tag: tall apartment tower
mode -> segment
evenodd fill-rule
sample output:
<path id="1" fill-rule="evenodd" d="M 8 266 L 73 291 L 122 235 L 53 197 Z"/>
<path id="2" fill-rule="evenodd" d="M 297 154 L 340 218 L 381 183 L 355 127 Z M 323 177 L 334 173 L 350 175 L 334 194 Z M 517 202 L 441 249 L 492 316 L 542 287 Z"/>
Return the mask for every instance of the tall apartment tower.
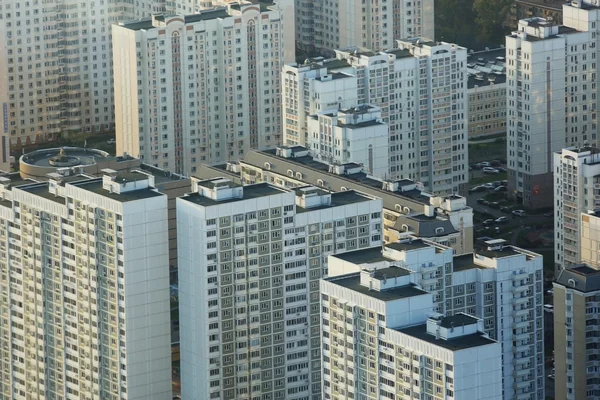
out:
<path id="1" fill-rule="evenodd" d="M 367 398 L 388 399 L 413 398 L 502 400 L 502 346 L 485 334 L 482 320 L 462 313 L 449 316 L 433 313 L 433 297 L 414 283 L 415 272 L 396 266 L 371 271 L 367 270 L 328 278 L 321 282 L 321 313 L 323 344 L 323 398 L 329 400 Z"/>
<path id="2" fill-rule="evenodd" d="M 308 139 L 307 146 L 317 159 L 330 163 L 345 164 L 355 163 L 363 166 L 369 174 L 379 178 L 385 178 L 389 176 L 388 150 L 389 134 L 388 126 L 382 121 L 379 107 L 367 105 L 360 105 L 351 108 L 325 114 L 312 115 L 308 121 Z"/>
<path id="3" fill-rule="evenodd" d="M 394 40 L 411 37 L 424 37 L 434 40 L 434 0 L 426 0 L 407 2 L 396 0 L 384 0 L 377 2 L 363 2 L 356 0 L 338 0 L 327 2 L 323 2 L 315 0 L 296 0 L 296 41 L 300 49 L 307 54 L 318 53 L 331 53 L 340 47 L 357 46 L 377 50 L 386 50 L 394 47 Z"/>
<path id="4" fill-rule="evenodd" d="M 582 213 L 600 209 L 600 149 L 589 147 L 576 148 L 572 147 L 553 154 L 554 160 L 554 200 L 555 218 L 554 227 L 555 235 L 554 239 L 555 255 L 555 273 L 557 277 L 561 270 L 570 266 L 579 264 L 582 260 L 581 248 L 582 220 Z"/>
<path id="5" fill-rule="evenodd" d="M 600 357 L 600 353 L 596 344 L 600 329 L 600 323 L 598 319 L 598 304 L 600 300 L 600 272 L 597 265 L 593 268 L 585 264 L 579 264 L 563 270 L 553 284 L 554 312 L 554 334 L 555 394 L 556 398 L 571 400 L 598 399 L 600 395 L 597 381 L 599 372 L 596 360 Z"/>
<path id="6" fill-rule="evenodd" d="M 289 145 L 305 145 L 309 115 L 330 112 L 349 105 L 349 101 L 356 98 L 357 104 L 370 104 L 380 108 L 382 119 L 389 127 L 389 153 L 390 179 L 409 179 L 422 182 L 429 191 L 442 195 L 464 192 L 468 177 L 467 156 L 468 110 L 466 49 L 452 44 L 426 41 L 422 39 L 398 41 L 397 49 L 377 53 L 357 48 L 336 50 L 336 61 L 317 60 L 311 65 L 287 65 L 282 73 L 284 142 Z M 327 98 L 319 95 L 326 86 L 328 91 Z"/>
<path id="7" fill-rule="evenodd" d="M 0 372 L 0 398 L 124 399 L 166 399 L 171 397 L 171 374 L 168 265 L 169 259 L 167 197 L 154 189 L 153 177 L 138 171 L 117 174 L 112 170 L 106 170 L 102 178 L 52 176 L 49 182 L 27 184 L 0 176 L 0 297 L 0 349 L 3 366 Z"/>
<path id="8" fill-rule="evenodd" d="M 0 6 L 0 38 L 3 45 L 0 49 L 0 71 L 6 71 L 6 79 L 0 79 L 0 93 L 7 93 L 7 104 L 10 141 L 13 147 L 55 139 L 61 134 L 85 132 L 90 133 L 114 130 L 113 79 L 111 40 L 111 24 L 144 16 L 153 13 L 178 10 L 178 2 L 143 0 L 134 2 L 99 0 L 88 2 L 69 0 L 30 1 L 6 0 Z"/>
<path id="9" fill-rule="evenodd" d="M 194 173 L 199 165 L 239 159 L 251 148 L 267 148 L 277 145 L 281 139 L 280 129 L 281 115 L 280 85 L 283 49 L 281 12 L 274 10 L 262 10 L 260 5 L 249 4 L 233 5 L 226 8 L 217 8 L 186 16 L 154 16 L 150 19 L 125 23 L 113 28 L 117 146 L 117 154 L 125 153 L 141 158 L 144 162 L 181 173 Z"/>
<path id="10" fill-rule="evenodd" d="M 542 305 L 543 263 L 540 255 L 512 246 L 507 246 L 503 240 L 486 241 L 485 246 L 469 254 L 454 256 L 451 248 L 432 242 L 409 237 L 394 243 L 389 243 L 380 248 L 342 253 L 329 257 L 329 279 L 333 284 L 338 277 L 342 279 L 365 270 L 369 271 L 383 281 L 383 287 L 393 287 L 410 272 L 410 283 L 432 296 L 432 312 L 452 317 L 464 312 L 482 320 L 484 332 L 492 339 L 500 342 L 502 349 L 502 399 L 544 399 L 544 378 L 543 316 Z M 352 288 L 359 287 L 358 291 L 369 292 L 369 286 L 363 287 L 362 278 Z M 404 322 L 393 322 L 388 326 L 407 326 L 411 324 Z M 357 301 L 357 297 L 348 298 L 349 303 Z M 377 284 L 374 279 L 372 286 L 375 290 Z M 386 290 L 381 290 L 382 296 L 386 296 Z M 374 309 L 376 303 L 367 303 Z M 399 269 L 409 271 L 396 273 Z"/>
<path id="11" fill-rule="evenodd" d="M 599 7 L 593 7 L 590 1 L 584 0 L 563 5 L 563 27 L 538 17 L 521 20 L 517 31 L 506 37 L 508 133 L 507 149 L 508 165 L 508 194 L 521 201 L 526 208 L 552 207 L 552 153 L 567 147 L 598 143 L 597 131 L 598 125 L 597 113 L 599 100 L 597 84 L 598 32 L 600 28 Z"/>
<path id="12" fill-rule="evenodd" d="M 193 179 L 191 194 L 177 199 L 179 281 L 180 286 L 181 356 L 182 397 L 192 399 L 253 399 L 260 395 L 275 399 L 321 399 L 320 308 L 319 279 L 328 273 L 327 256 L 341 251 L 365 249 L 382 244 L 381 201 L 353 191 L 332 193 L 310 186 L 287 190 L 264 183 L 242 186 L 222 178 L 201 181 Z"/>

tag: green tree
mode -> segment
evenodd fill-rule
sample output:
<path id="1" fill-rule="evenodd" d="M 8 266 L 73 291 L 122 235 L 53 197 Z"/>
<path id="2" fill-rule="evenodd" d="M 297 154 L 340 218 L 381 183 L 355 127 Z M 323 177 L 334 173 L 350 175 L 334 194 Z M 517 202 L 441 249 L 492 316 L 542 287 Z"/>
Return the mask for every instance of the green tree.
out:
<path id="1" fill-rule="evenodd" d="M 477 27 L 477 39 L 482 42 L 504 43 L 504 36 L 507 32 L 504 24 L 510 12 L 513 0 L 474 0 L 473 6 L 476 16 L 475 20 Z"/>
<path id="2" fill-rule="evenodd" d="M 473 0 L 436 0 L 434 4 L 435 10 L 435 21 L 436 39 L 459 44 L 471 48 L 475 46 L 476 42 L 476 34 L 474 21 L 476 17 L 473 5 Z"/>

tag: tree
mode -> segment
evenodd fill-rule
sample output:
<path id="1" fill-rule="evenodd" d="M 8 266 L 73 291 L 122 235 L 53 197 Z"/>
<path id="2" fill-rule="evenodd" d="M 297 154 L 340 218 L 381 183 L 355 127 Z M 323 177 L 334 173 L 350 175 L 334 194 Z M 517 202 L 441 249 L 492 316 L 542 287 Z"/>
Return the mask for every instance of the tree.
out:
<path id="1" fill-rule="evenodd" d="M 476 16 L 475 20 L 477 27 L 477 39 L 481 42 L 485 42 L 504 43 L 504 35 L 507 33 L 504 24 L 511 10 L 513 0 L 474 0 L 473 6 Z"/>
<path id="2" fill-rule="evenodd" d="M 473 0 L 435 0 L 435 17 L 436 39 L 459 44 L 471 48 L 475 46 L 476 42 L 476 34 L 474 21 L 476 17 L 473 6 Z"/>

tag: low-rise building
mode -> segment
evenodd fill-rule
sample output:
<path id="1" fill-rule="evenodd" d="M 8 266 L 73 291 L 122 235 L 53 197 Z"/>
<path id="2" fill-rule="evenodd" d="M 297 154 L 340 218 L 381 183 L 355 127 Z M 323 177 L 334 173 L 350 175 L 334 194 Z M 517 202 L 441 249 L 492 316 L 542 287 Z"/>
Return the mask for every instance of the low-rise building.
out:
<path id="1" fill-rule="evenodd" d="M 470 53 L 467 60 L 468 82 L 468 105 L 469 113 L 468 134 L 470 138 L 506 133 L 506 71 L 505 48 Z"/>

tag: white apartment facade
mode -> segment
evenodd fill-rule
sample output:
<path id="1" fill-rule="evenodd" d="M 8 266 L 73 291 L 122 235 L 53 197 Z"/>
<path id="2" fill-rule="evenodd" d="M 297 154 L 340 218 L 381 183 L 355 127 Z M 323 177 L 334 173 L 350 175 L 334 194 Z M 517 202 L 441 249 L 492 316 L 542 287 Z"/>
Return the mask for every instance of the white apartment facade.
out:
<path id="1" fill-rule="evenodd" d="M 378 50 L 386 50 L 394 47 L 394 41 L 403 38 L 419 36 L 434 39 L 434 0 L 425 0 L 409 2 L 394 0 L 384 0 L 377 2 L 363 2 L 355 0 L 321 2 L 316 0 L 297 0 L 295 13 L 296 19 L 296 41 L 301 51 L 312 53 L 331 53 L 340 47 L 357 46 Z"/>
<path id="2" fill-rule="evenodd" d="M 337 63 L 331 62 L 313 67 L 309 71 L 320 71 L 309 74 L 306 67 L 289 65 L 283 74 L 283 98 L 284 142 L 288 145 L 305 145 L 303 134 L 310 114 L 331 111 L 345 98 L 348 90 L 356 92 L 351 95 L 351 99 L 357 98 L 357 104 L 370 104 L 380 108 L 382 119 L 389 126 L 389 153 L 390 179 L 409 179 L 422 182 L 428 190 L 441 195 L 464 192 L 468 177 L 467 156 L 468 110 L 466 49 L 454 44 L 430 42 L 416 38 L 397 42 L 397 49 L 379 53 L 353 48 L 336 51 Z M 338 84 L 345 92 L 331 93 L 335 86 L 329 85 L 328 99 L 324 107 L 319 100 L 322 96 L 312 89 L 323 76 L 339 77 L 343 84 Z M 356 79 L 356 90 L 353 83 L 345 84 L 349 80 L 348 74 Z"/>
<path id="3" fill-rule="evenodd" d="M 107 169 L 102 179 L 80 176 L 65 178 L 53 173 L 49 182 L 39 183 L 14 182 L 8 177 L 0 177 L 0 222 L 1 350 L 4 366 L 1 372 L 0 398 L 106 399 L 116 400 L 149 399 L 163 400 L 171 397 L 171 358 L 168 265 L 169 261 L 167 197 L 154 189 L 153 177 L 141 172 L 119 174 Z"/>
<path id="4" fill-rule="evenodd" d="M 186 16 L 158 16 L 113 27 L 117 145 L 117 154 L 127 153 L 148 163 L 180 173 L 193 174 L 199 165 L 239 159 L 251 148 L 268 148 L 280 143 L 281 110 L 280 85 L 283 50 L 281 11 L 262 10 L 259 4 L 234 4 L 224 8 L 217 8 Z"/>
<path id="5" fill-rule="evenodd" d="M 9 135 L 11 146 L 20 146 L 56 139 L 59 134 L 109 132 L 114 130 L 113 77 L 111 43 L 111 24 L 121 21 L 148 16 L 152 13 L 180 11 L 178 2 L 143 0 L 134 2 L 99 0 L 88 2 L 81 2 L 73 0 L 30 1 L 10 0 L 0 4 L 0 39 L 7 48 L 0 50 L 0 71 L 6 71 L 6 79 L 0 79 L 0 93 L 7 93 Z"/>
<path id="6" fill-rule="evenodd" d="M 387 125 L 381 121 L 381 112 L 378 107 L 366 105 L 359 106 L 330 113 L 313 115 L 308 119 L 308 137 L 307 146 L 317 159 L 334 164 L 356 163 L 362 165 L 370 175 L 380 178 L 386 178 L 389 174 L 388 140 L 389 134 Z"/>
<path id="7" fill-rule="evenodd" d="M 553 154 L 554 160 L 554 206 L 555 216 L 554 223 L 555 273 L 557 277 L 562 269 L 578 264 L 582 261 L 581 247 L 582 223 L 582 213 L 586 213 L 600 208 L 600 149 L 588 147 L 579 148 L 569 147 Z"/>
<path id="8" fill-rule="evenodd" d="M 532 18 L 519 21 L 518 31 L 506 37 L 507 83 L 507 129 L 508 133 L 507 152 L 509 174 L 508 179 L 509 196 L 522 201 L 525 208 L 537 208 L 550 207 L 553 193 L 552 183 L 552 153 L 567 147 L 597 144 L 598 108 L 597 68 L 596 64 L 599 52 L 597 35 L 600 28 L 600 18 L 597 7 L 585 0 L 578 2 L 572 2 L 563 6 L 564 26 L 559 26 L 540 18 Z"/>
<path id="9" fill-rule="evenodd" d="M 542 256 L 511 246 L 507 246 L 501 241 L 488 243 L 485 248 L 477 250 L 472 253 L 454 257 L 450 248 L 429 241 L 412 238 L 405 238 L 396 243 L 388 243 L 381 249 L 371 249 L 367 255 L 365 250 L 332 255 L 328 263 L 330 280 L 367 270 L 377 272 L 384 281 L 393 282 L 396 278 L 387 270 L 398 267 L 411 272 L 411 283 L 431 294 L 433 311 L 448 316 L 464 313 L 481 318 L 485 333 L 492 339 L 500 342 L 502 349 L 502 399 L 544 399 L 544 366 L 542 292 L 543 276 Z"/>
<path id="10" fill-rule="evenodd" d="M 253 399 L 257 397 L 276 399 L 319 399 L 321 394 L 320 356 L 319 279 L 328 274 L 327 256 L 347 249 L 358 250 L 381 245 L 382 236 L 381 201 L 352 191 L 332 193 L 310 186 L 287 190 L 264 183 L 244 186 L 237 185 L 226 179 L 216 178 L 202 181 L 193 178 L 191 193 L 177 200 L 179 278 L 180 286 L 181 356 L 182 397 L 193 399 Z"/>
<path id="11" fill-rule="evenodd" d="M 323 343 L 323 399 L 338 400 L 353 398 L 376 399 L 411 398 L 450 399 L 502 399 L 501 345 L 484 334 L 483 321 L 465 314 L 445 317 L 432 311 L 433 305 L 432 295 L 422 290 L 414 280 L 414 272 L 396 266 L 373 271 L 363 271 L 332 277 L 321 281 L 321 312 Z"/>

